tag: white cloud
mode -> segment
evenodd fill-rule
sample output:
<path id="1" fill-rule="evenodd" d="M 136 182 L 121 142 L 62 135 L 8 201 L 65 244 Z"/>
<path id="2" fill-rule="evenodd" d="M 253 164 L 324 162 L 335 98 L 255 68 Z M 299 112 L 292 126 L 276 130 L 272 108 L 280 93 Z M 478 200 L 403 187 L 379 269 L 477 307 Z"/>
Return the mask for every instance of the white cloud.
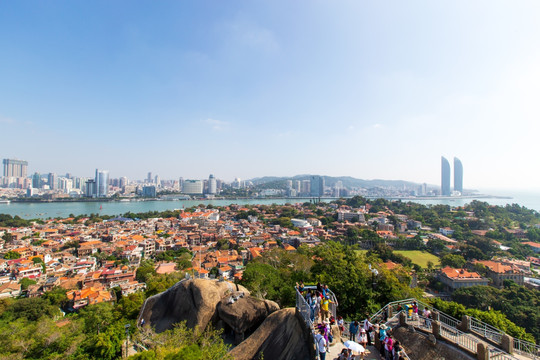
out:
<path id="1" fill-rule="evenodd" d="M 10 118 L 6 117 L 0 116 L 0 124 L 14 124 L 16 121 Z"/>
<path id="2" fill-rule="evenodd" d="M 270 53 L 277 52 L 280 47 L 275 35 L 271 30 L 261 26 L 248 19 L 238 19 L 231 23 L 224 24 L 225 33 L 228 34 L 228 41 L 234 44 L 245 47 L 261 50 Z"/>
<path id="3" fill-rule="evenodd" d="M 213 131 L 222 131 L 227 127 L 229 126 L 229 122 L 224 121 L 220 120 L 214 119 L 209 118 L 204 121 L 205 123 L 206 124 L 211 127 Z"/>

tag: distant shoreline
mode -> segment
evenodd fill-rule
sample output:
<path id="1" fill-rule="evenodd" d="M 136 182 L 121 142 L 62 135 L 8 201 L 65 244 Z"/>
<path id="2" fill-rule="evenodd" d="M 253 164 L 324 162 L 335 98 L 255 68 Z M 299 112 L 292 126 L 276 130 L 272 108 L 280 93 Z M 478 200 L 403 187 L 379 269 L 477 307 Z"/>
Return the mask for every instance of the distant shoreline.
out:
<path id="1" fill-rule="evenodd" d="M 318 198 L 300 197 L 226 197 L 204 198 L 190 198 L 190 199 L 178 197 L 164 198 L 140 198 L 126 199 L 104 198 L 75 198 L 53 199 L 26 199 L 22 198 L 16 199 L 9 199 L 11 203 L 71 203 L 118 202 L 138 202 L 161 201 L 183 201 L 187 200 L 194 201 L 232 200 L 283 200 L 305 200 L 314 199 L 326 201 L 351 198 L 354 196 L 344 197 L 322 197 Z M 394 196 L 362 196 L 367 199 L 377 199 L 411 201 L 420 200 L 446 200 L 475 199 L 514 199 L 510 196 L 503 196 L 484 194 L 476 195 L 454 196 L 408 196 L 404 197 Z"/>

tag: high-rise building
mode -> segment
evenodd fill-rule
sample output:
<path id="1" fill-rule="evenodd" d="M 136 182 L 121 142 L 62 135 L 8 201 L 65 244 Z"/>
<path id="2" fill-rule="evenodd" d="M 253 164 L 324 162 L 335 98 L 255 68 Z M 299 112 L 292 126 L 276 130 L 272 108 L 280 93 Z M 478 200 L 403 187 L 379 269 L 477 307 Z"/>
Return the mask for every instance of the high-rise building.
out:
<path id="1" fill-rule="evenodd" d="M 461 162 L 458 158 L 454 157 L 454 191 L 461 193 L 459 194 L 463 194 L 463 166 Z"/>
<path id="2" fill-rule="evenodd" d="M 121 177 L 119 180 L 119 187 L 122 188 L 126 186 L 127 184 L 128 186 L 128 181 L 127 177 Z"/>
<path id="3" fill-rule="evenodd" d="M 208 186 L 208 194 L 209 194 L 213 195 L 217 193 L 217 182 L 213 174 L 211 174 L 209 175 Z"/>
<path id="4" fill-rule="evenodd" d="M 203 194 L 203 182 L 200 180 L 193 180 L 186 179 L 183 183 L 183 188 L 182 192 L 186 194 L 190 194 L 194 195 Z"/>
<path id="5" fill-rule="evenodd" d="M 17 178 L 22 177 L 27 177 L 27 170 L 28 162 L 26 161 L 14 159 L 3 159 L 3 166 L 4 164 L 3 173 L 3 177 L 13 177 Z"/>
<path id="6" fill-rule="evenodd" d="M 301 181 L 299 180 L 295 180 L 294 183 L 293 187 L 296 191 L 298 193 L 302 192 L 301 191 Z"/>
<path id="7" fill-rule="evenodd" d="M 184 179 L 185 178 L 181 177 L 179 179 L 179 191 L 182 192 L 183 192 Z"/>
<path id="8" fill-rule="evenodd" d="M 155 198 L 157 195 L 156 186 L 152 185 L 145 185 L 147 186 L 143 186 L 142 192 L 142 196 L 147 197 Z"/>
<path id="9" fill-rule="evenodd" d="M 451 195 L 450 184 L 450 180 L 451 174 L 450 165 L 448 161 L 445 157 L 441 157 L 441 195 L 445 196 L 449 196 Z"/>
<path id="10" fill-rule="evenodd" d="M 152 183 L 152 172 L 148 172 L 147 177 L 147 181 L 148 183 Z"/>
<path id="11" fill-rule="evenodd" d="M 161 180 L 159 176 L 160 175 L 155 175 L 154 180 L 154 184 L 159 187 L 160 185 L 161 187 Z"/>
<path id="12" fill-rule="evenodd" d="M 95 179 L 88 179 L 86 182 L 85 196 L 91 198 L 95 197 L 96 195 L 96 183 Z"/>
<path id="13" fill-rule="evenodd" d="M 324 195 L 324 178 L 321 176 L 311 176 L 310 179 L 310 195 L 314 197 L 319 197 Z"/>
<path id="14" fill-rule="evenodd" d="M 98 197 L 106 197 L 108 196 L 109 184 L 109 172 L 105 170 L 101 170 L 96 169 L 96 173 L 95 178 L 96 189 L 95 196 Z"/>
<path id="15" fill-rule="evenodd" d="M 309 195 L 310 193 L 311 185 L 310 180 L 302 180 L 301 184 L 301 188 L 300 192 L 305 195 Z"/>
<path id="16" fill-rule="evenodd" d="M 32 187 L 37 189 L 41 188 L 41 176 L 37 172 L 32 175 Z"/>
<path id="17" fill-rule="evenodd" d="M 48 181 L 49 189 L 54 190 L 58 188 L 58 186 L 57 175 L 54 173 L 49 173 L 48 176 Z"/>

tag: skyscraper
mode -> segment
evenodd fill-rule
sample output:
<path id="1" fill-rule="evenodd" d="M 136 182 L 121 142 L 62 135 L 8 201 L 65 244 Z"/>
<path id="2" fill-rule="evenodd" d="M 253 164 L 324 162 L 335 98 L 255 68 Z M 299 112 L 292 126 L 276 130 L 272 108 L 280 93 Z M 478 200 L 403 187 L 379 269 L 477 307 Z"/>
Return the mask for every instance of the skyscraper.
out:
<path id="1" fill-rule="evenodd" d="M 215 178 L 213 174 L 211 174 L 209 175 L 208 186 L 208 194 L 209 194 L 213 195 L 217 193 L 217 183 Z"/>
<path id="2" fill-rule="evenodd" d="M 27 170 L 28 162 L 26 161 L 14 159 L 4 159 L 3 162 L 4 167 L 3 170 L 3 177 L 27 177 Z"/>
<path id="3" fill-rule="evenodd" d="M 109 172 L 105 170 L 101 170 L 96 169 L 95 181 L 96 191 L 96 197 L 107 197 L 108 195 L 109 177 Z"/>
<path id="4" fill-rule="evenodd" d="M 447 159 L 441 156 L 441 194 L 444 196 L 449 196 L 451 195 L 450 184 L 450 176 L 451 171 L 450 169 L 450 165 Z"/>
<path id="5" fill-rule="evenodd" d="M 310 179 L 310 195 L 314 197 L 319 197 L 324 195 L 324 178 L 321 176 L 311 176 Z"/>
<path id="6" fill-rule="evenodd" d="M 456 157 L 454 157 L 454 191 L 459 191 L 462 195 L 463 191 L 463 166 L 460 160 Z"/>
<path id="7" fill-rule="evenodd" d="M 49 173 L 48 176 L 48 181 L 49 189 L 53 190 L 58 188 L 57 179 L 57 175 L 54 173 Z"/>
<path id="8" fill-rule="evenodd" d="M 41 176 L 37 172 L 33 174 L 32 179 L 32 187 L 37 189 L 41 188 Z"/>

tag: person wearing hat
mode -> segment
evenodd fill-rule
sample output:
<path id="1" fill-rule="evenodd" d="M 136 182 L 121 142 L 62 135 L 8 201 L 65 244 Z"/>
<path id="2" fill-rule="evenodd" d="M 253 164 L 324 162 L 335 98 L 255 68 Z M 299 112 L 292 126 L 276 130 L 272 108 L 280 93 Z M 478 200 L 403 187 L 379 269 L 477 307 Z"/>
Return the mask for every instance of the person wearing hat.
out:
<path id="1" fill-rule="evenodd" d="M 360 343 L 365 349 L 367 346 L 367 333 L 365 329 L 363 328 L 361 328 L 360 331 L 360 333 L 358 337 L 358 343 Z"/>
<path id="2" fill-rule="evenodd" d="M 381 324 L 379 330 L 379 339 L 381 343 L 380 352 L 380 353 L 383 358 L 387 357 L 385 355 L 385 340 L 387 336 L 387 327 L 385 324 Z"/>
<path id="3" fill-rule="evenodd" d="M 363 322 L 362 327 L 366 332 L 367 338 L 367 345 L 371 346 L 372 344 L 371 338 L 371 334 L 370 334 L 373 329 L 373 324 L 370 322 L 368 313 L 367 315 L 366 313 L 366 318 Z"/>
<path id="4" fill-rule="evenodd" d="M 321 318 L 324 322 L 325 321 L 328 319 L 329 319 L 329 304 L 332 303 L 332 302 L 327 295 L 326 298 L 325 296 L 321 301 Z"/>

